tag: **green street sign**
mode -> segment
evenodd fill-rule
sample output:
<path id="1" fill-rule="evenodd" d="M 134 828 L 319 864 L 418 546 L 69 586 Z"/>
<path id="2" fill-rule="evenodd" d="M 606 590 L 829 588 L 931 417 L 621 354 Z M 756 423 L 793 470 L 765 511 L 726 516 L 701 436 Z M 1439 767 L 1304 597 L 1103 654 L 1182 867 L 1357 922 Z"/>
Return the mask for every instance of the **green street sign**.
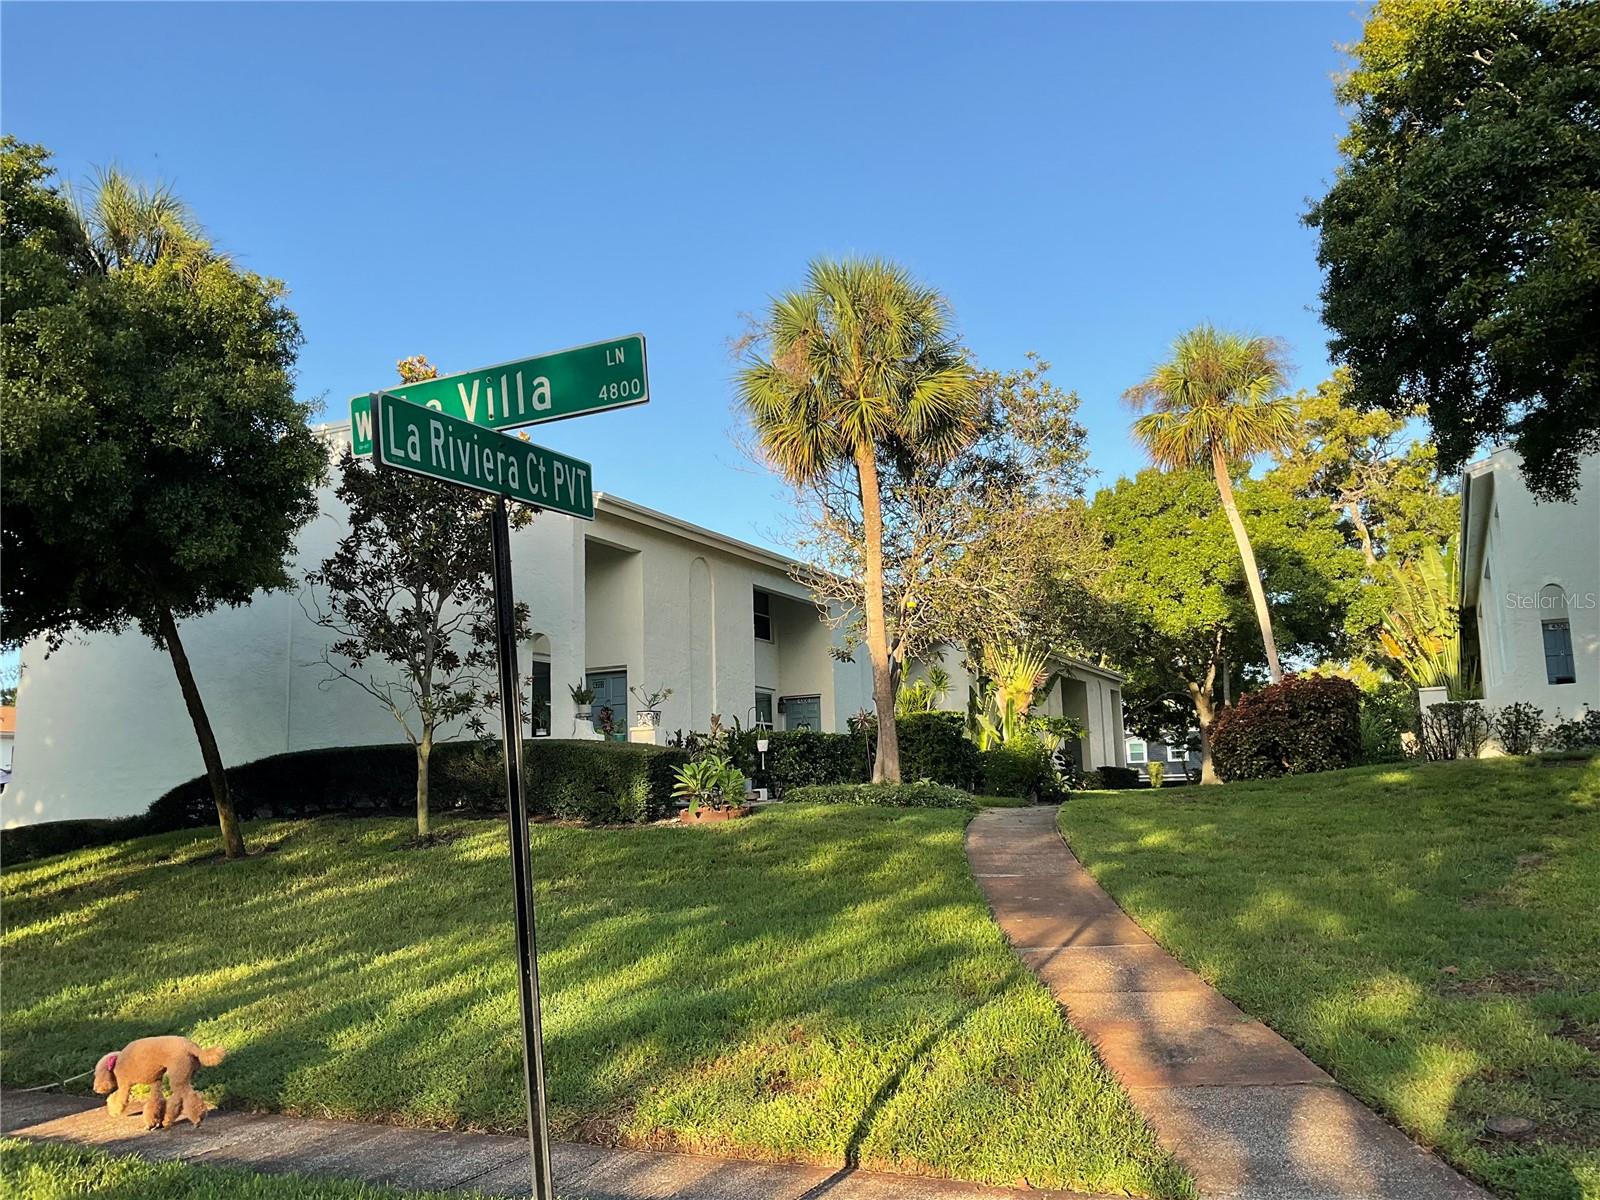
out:
<path id="1" fill-rule="evenodd" d="M 386 395 L 395 396 L 491 429 L 518 427 L 646 403 L 649 398 L 644 335 L 636 334 L 439 378 L 381 389 Z M 361 457 L 372 453 L 371 396 L 365 394 L 351 400 L 353 453 Z"/>
<path id="2" fill-rule="evenodd" d="M 594 519 L 591 464 L 386 393 L 373 397 L 377 464 L 535 505 L 587 520 Z"/>

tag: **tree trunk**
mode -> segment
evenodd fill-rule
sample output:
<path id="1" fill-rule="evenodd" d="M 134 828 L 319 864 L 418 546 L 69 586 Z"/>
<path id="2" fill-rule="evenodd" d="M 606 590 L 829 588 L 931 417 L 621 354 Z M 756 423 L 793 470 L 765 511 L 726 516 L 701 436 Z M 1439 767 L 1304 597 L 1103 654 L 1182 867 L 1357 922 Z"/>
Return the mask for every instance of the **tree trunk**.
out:
<path id="1" fill-rule="evenodd" d="M 1273 683 L 1281 682 L 1282 676 L 1267 601 L 1251 544 L 1235 502 L 1227 464 L 1219 448 L 1213 447 L 1212 455 L 1214 476 L 1221 500 L 1241 555 L 1246 582 L 1251 594 L 1263 639 L 1270 678 Z"/>
<path id="2" fill-rule="evenodd" d="M 1201 785 L 1221 784 L 1221 781 L 1215 771 L 1212 753 L 1211 736 L 1209 726 L 1215 718 L 1215 711 L 1209 691 L 1192 682 L 1189 685 L 1190 696 L 1196 712 L 1200 730 L 1202 763 L 1201 764 Z"/>
<path id="3" fill-rule="evenodd" d="M 242 858 L 247 852 L 234 809 L 224 768 L 212 729 L 188 659 L 170 609 L 162 607 L 157 615 L 162 637 L 172 660 L 182 695 L 198 740 L 218 815 L 219 829 L 226 859 Z"/>
<path id="4" fill-rule="evenodd" d="M 873 783 L 900 783 L 900 762 L 895 715 L 895 684 L 889 652 L 884 600 L 883 532 L 878 472 L 872 445 L 864 442 L 857 450 L 855 456 L 865 529 L 864 597 L 867 644 L 872 669 L 874 701 L 878 720 L 877 746 L 873 770 Z"/>
<path id="5" fill-rule="evenodd" d="M 416 748 L 416 803 L 417 837 L 426 838 L 429 833 L 429 759 L 431 754 L 433 731 L 431 727 L 425 727 Z"/>

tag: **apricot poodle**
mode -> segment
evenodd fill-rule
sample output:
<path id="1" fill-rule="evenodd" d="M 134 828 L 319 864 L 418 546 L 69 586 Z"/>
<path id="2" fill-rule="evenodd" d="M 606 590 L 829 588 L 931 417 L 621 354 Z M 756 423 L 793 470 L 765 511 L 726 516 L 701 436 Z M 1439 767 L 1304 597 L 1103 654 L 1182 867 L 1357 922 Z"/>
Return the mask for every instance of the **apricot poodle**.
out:
<path id="1" fill-rule="evenodd" d="M 198 1066 L 216 1066 L 226 1057 L 223 1047 L 202 1047 L 184 1036 L 159 1036 L 136 1039 L 120 1051 L 104 1055 L 95 1067 L 94 1092 L 107 1096 L 107 1111 L 116 1118 L 125 1114 L 132 1086 L 150 1085 L 150 1095 L 144 1106 L 145 1129 L 170 1128 L 175 1121 L 186 1118 L 198 1128 L 208 1107 L 190 1082 Z M 165 1077 L 171 1095 L 163 1097 L 162 1077 Z"/>

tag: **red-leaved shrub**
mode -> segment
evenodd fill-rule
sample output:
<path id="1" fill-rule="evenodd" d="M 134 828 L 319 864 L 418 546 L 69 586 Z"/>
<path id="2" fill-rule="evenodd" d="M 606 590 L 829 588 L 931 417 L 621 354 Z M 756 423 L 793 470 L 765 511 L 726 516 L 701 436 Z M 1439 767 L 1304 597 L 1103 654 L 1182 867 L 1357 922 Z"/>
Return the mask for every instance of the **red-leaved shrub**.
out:
<path id="1" fill-rule="evenodd" d="M 1234 706 L 1223 710 L 1211 727 L 1212 758 L 1219 775 L 1226 781 L 1266 778 L 1343 768 L 1357 763 L 1361 749 L 1359 688 L 1347 679 L 1319 676 L 1289 676 L 1279 683 L 1242 696 Z"/>

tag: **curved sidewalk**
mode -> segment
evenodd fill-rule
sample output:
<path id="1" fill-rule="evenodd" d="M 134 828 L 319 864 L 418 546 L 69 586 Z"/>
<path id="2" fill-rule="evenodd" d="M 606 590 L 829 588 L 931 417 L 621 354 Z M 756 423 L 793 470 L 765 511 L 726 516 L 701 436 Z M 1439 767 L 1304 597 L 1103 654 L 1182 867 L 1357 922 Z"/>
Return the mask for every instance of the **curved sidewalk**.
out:
<path id="1" fill-rule="evenodd" d="M 1080 864 L 1058 833 L 1056 807 L 984 810 L 968 825 L 967 856 L 995 917 L 1020 956 L 1051 990 L 1122 1083 L 1161 1141 L 1193 1175 L 1204 1200 L 1491 1200 L 1485 1193 L 1350 1096 L 1298 1050 L 1178 963 L 1125 914 Z"/>

